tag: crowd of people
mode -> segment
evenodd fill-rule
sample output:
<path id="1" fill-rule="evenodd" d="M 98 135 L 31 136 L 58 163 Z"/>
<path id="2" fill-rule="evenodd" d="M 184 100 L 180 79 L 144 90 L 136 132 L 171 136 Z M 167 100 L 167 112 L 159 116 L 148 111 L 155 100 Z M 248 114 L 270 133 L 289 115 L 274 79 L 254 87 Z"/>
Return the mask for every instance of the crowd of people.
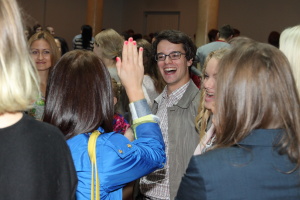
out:
<path id="1" fill-rule="evenodd" d="M 64 38 L 56 37 L 54 28 L 50 26 L 43 27 L 38 24 L 33 27 L 34 33 L 20 34 L 25 31 L 21 14 L 16 0 L 0 0 L 0 22 L 2 29 L 0 33 L 0 133 L 0 196 L 4 199 L 87 199 L 160 200 L 267 199 L 300 199 L 300 86 L 299 67 L 300 29 L 299 25 L 284 30 L 280 35 L 279 46 L 261 43 L 247 37 L 239 36 L 240 32 L 229 25 L 208 32 L 211 42 L 198 48 L 189 36 L 179 30 L 163 30 L 154 35 L 152 40 L 143 39 L 132 30 L 120 34 L 112 29 L 104 29 L 93 37 L 91 25 L 82 25 L 80 34 L 74 37 L 72 51 L 67 47 Z M 196 75 L 200 77 L 196 82 L 191 73 L 199 61 L 201 71 Z"/>

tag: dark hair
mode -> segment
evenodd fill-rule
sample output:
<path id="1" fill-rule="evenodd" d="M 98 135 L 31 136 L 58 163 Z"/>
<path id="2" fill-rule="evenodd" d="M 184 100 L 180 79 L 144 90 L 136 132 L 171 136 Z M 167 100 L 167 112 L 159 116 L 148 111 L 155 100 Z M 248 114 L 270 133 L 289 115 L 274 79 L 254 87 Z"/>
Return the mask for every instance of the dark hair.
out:
<path id="1" fill-rule="evenodd" d="M 92 39 L 92 27 L 89 25 L 83 25 L 81 28 L 82 34 L 81 32 L 82 38 L 82 45 L 83 49 L 88 49 L 90 46 L 90 42 Z"/>
<path id="2" fill-rule="evenodd" d="M 133 40 L 143 39 L 143 38 L 142 34 L 138 33 L 137 33 L 132 36 Z"/>
<path id="3" fill-rule="evenodd" d="M 40 24 L 35 24 L 33 27 L 34 34 L 36 32 L 37 28 L 42 27 Z"/>
<path id="4" fill-rule="evenodd" d="M 218 32 L 219 34 L 219 31 L 215 29 L 211 29 L 208 33 L 207 35 L 209 40 L 209 42 L 211 42 L 216 41 L 217 37 L 216 39 Z"/>
<path id="5" fill-rule="evenodd" d="M 136 41 L 138 49 L 141 47 L 143 47 L 143 54 L 144 74 L 148 75 L 153 79 L 156 90 L 159 93 L 161 93 L 166 85 L 159 71 L 158 72 L 157 64 L 154 58 L 151 53 L 152 53 L 152 47 L 151 43 L 144 39 L 139 39 Z"/>
<path id="6" fill-rule="evenodd" d="M 219 30 L 219 37 L 226 39 L 228 39 L 234 35 L 234 31 L 232 27 L 229 25 L 226 25 L 222 26 Z"/>
<path id="7" fill-rule="evenodd" d="M 233 38 L 234 37 L 240 36 L 240 31 L 238 29 L 234 28 L 233 27 L 234 34 Z"/>
<path id="8" fill-rule="evenodd" d="M 276 31 L 272 31 L 272 33 L 271 31 L 268 37 L 268 43 L 278 48 L 279 48 L 279 45 L 280 33 Z"/>
<path id="9" fill-rule="evenodd" d="M 182 44 L 186 55 L 185 56 L 187 60 L 193 59 L 194 62 L 197 48 L 192 40 L 189 36 L 182 32 L 177 30 L 164 30 L 160 32 L 153 43 L 153 58 L 157 53 L 157 45 L 158 45 L 160 41 L 165 40 L 169 41 L 170 43 L 177 44 Z"/>
<path id="10" fill-rule="evenodd" d="M 69 48 L 67 43 L 65 39 L 61 37 L 55 36 L 54 38 L 59 40 L 59 41 L 61 45 L 61 55 L 63 55 L 69 51 Z"/>
<path id="11" fill-rule="evenodd" d="M 124 40 L 128 40 L 130 36 L 128 32 L 125 31 L 120 34 L 124 39 Z"/>
<path id="12" fill-rule="evenodd" d="M 49 76 L 47 89 L 45 110 L 44 115 L 44 121 L 56 126 L 63 132 L 67 139 L 82 133 L 91 132 L 101 126 L 107 133 L 113 130 L 112 126 L 114 109 L 113 104 L 113 95 L 110 75 L 106 67 L 100 59 L 92 52 L 84 50 L 73 50 L 64 55 L 53 69 Z"/>

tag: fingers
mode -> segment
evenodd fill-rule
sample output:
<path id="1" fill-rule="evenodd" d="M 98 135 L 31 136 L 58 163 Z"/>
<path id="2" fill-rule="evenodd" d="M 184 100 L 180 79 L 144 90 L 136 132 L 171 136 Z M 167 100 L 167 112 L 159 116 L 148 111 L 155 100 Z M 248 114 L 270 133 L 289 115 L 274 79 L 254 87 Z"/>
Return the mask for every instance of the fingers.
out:
<path id="1" fill-rule="evenodd" d="M 132 38 L 129 38 L 128 41 L 124 41 L 123 49 L 122 54 L 122 62 L 127 64 L 128 63 L 134 64 L 138 64 L 139 60 L 138 57 L 136 41 L 135 40 L 134 42 Z"/>
<path id="2" fill-rule="evenodd" d="M 128 53 L 128 41 L 124 41 L 122 55 L 122 62 L 127 63 Z"/>
<path id="3" fill-rule="evenodd" d="M 116 57 L 116 64 L 118 75 L 120 76 L 121 62 L 121 58 L 120 57 Z"/>
<path id="4" fill-rule="evenodd" d="M 138 65 L 143 68 L 144 68 L 143 63 L 143 50 L 145 50 L 141 47 L 140 46 L 138 53 Z"/>
<path id="5" fill-rule="evenodd" d="M 137 45 L 135 40 L 134 42 L 132 38 L 129 38 L 129 40 L 124 42 L 124 44 L 122 54 L 122 59 L 119 57 L 116 58 L 116 64 L 118 71 L 119 77 L 122 72 L 125 73 L 126 70 L 128 74 L 130 72 L 139 73 L 144 73 L 143 58 L 143 48 L 139 48 L 139 50 L 137 49 Z"/>
<path id="6" fill-rule="evenodd" d="M 125 48 L 127 48 L 127 54 L 128 52 L 127 56 L 128 55 L 126 59 L 127 59 L 128 62 L 132 64 L 133 62 L 134 64 L 134 57 L 131 55 L 135 55 L 132 53 L 134 53 L 133 48 L 133 42 L 135 42 L 131 37 L 130 39 L 129 37 L 128 42 Z"/>
<path id="7" fill-rule="evenodd" d="M 132 44 L 133 58 L 134 59 L 133 62 L 135 65 L 138 65 L 138 59 L 139 61 L 138 56 L 138 52 L 137 45 L 136 41 L 133 41 Z"/>

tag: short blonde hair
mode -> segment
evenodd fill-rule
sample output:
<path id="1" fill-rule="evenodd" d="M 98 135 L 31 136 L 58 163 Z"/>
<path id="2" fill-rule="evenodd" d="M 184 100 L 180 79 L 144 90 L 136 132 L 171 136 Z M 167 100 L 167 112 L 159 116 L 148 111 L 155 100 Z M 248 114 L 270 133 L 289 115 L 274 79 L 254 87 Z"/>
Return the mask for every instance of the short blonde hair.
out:
<path id="1" fill-rule="evenodd" d="M 115 61 L 116 57 L 120 57 L 122 56 L 122 52 L 124 40 L 122 36 L 114 30 L 112 29 L 107 29 L 102 31 L 95 36 L 95 45 L 99 47 L 99 46 L 103 49 L 102 53 L 104 58 Z"/>
<path id="2" fill-rule="evenodd" d="M 25 110 L 27 110 L 34 101 L 38 95 L 39 90 L 39 86 L 37 78 L 37 72 L 28 50 L 27 43 L 25 36 L 23 33 L 24 29 L 21 16 L 17 2 L 14 0 L 0 0 L 0 25 L 1 29 L 0 34 L 0 114 L 8 112 L 15 112 Z"/>
<path id="3" fill-rule="evenodd" d="M 295 80 L 299 95 L 300 93 L 300 50 L 299 52 L 300 46 L 300 25 L 296 25 L 298 26 L 291 27 L 284 30 L 281 34 L 280 39 L 280 43 L 279 47 L 280 49 L 285 55 L 288 59 L 290 63 L 293 73 Z"/>

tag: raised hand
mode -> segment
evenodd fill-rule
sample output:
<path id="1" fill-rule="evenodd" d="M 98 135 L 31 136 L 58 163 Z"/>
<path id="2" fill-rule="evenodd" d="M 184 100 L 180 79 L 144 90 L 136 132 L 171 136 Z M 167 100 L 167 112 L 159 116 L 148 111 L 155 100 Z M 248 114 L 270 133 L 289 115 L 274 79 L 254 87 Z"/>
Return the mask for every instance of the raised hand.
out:
<path id="1" fill-rule="evenodd" d="M 128 96 L 130 102 L 133 102 L 144 98 L 144 96 L 142 88 L 142 83 L 144 74 L 143 57 L 143 48 L 138 49 L 137 51 L 137 46 L 135 40 L 134 42 L 132 38 L 129 38 L 129 40 L 124 42 L 122 55 L 122 59 L 118 57 L 116 59 L 117 63 L 116 63 L 118 74 L 120 78 L 122 84 L 126 90 L 126 92 Z"/>

